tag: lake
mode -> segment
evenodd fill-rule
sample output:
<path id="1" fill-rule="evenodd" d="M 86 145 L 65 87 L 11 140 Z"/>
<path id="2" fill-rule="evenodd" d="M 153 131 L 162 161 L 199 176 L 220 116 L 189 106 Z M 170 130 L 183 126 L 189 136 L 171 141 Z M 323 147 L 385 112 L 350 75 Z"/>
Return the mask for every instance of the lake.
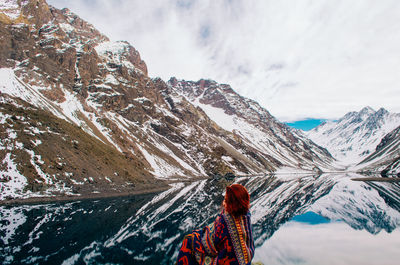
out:
<path id="1" fill-rule="evenodd" d="M 221 209 L 225 186 L 231 183 L 225 180 L 205 180 L 191 183 L 175 183 L 167 190 L 158 194 L 46 204 L 9 206 L 0 206 L 0 264 L 174 264 L 183 236 L 195 228 L 204 226 L 212 222 Z M 400 257 L 400 185 L 396 183 L 353 181 L 349 178 L 361 176 L 353 174 L 326 175 L 306 176 L 291 175 L 239 178 L 234 181 L 245 185 L 251 194 L 251 207 L 253 230 L 256 246 L 256 253 L 253 262 L 259 261 L 265 264 L 398 264 Z"/>

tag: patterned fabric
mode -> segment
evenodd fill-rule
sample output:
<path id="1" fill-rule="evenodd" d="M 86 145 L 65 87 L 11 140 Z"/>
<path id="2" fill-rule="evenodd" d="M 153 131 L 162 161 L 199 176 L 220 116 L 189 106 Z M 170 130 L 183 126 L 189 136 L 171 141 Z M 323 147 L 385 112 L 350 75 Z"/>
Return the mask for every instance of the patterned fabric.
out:
<path id="1" fill-rule="evenodd" d="M 185 236 L 178 257 L 177 264 L 180 265 L 250 265 L 254 254 L 254 245 L 251 226 L 250 213 L 236 218 L 225 211 L 217 216 L 216 220 L 211 224 L 202 229 L 193 231 L 192 233 Z"/>

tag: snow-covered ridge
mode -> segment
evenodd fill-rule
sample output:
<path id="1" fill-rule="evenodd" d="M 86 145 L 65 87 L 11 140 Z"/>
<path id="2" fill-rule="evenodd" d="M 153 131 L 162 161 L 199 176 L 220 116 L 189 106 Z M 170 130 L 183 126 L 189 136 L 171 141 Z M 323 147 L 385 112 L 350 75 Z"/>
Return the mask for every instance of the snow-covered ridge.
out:
<path id="1" fill-rule="evenodd" d="M 256 102 L 238 95 L 229 85 L 219 84 L 212 80 L 200 80 L 196 82 L 192 81 L 179 80 L 172 78 L 168 83 L 173 90 L 197 107 L 203 110 L 211 120 L 223 129 L 238 137 L 260 153 L 273 158 L 281 162 L 283 166 L 288 166 L 292 168 L 301 168 L 311 171 L 318 167 L 323 170 L 331 170 L 333 160 L 327 152 L 314 144 L 304 137 L 291 131 L 288 127 L 278 121 Z M 313 156 L 315 161 L 310 164 L 307 160 Z M 306 146 L 309 152 L 305 151 Z"/>
<path id="2" fill-rule="evenodd" d="M 375 151 L 375 149 L 383 137 L 400 125 L 400 114 L 394 113 L 390 113 L 386 110 L 382 108 L 376 111 L 370 107 L 366 107 L 358 112 L 350 112 L 337 121 L 329 121 L 309 131 L 303 133 L 316 143 L 324 147 L 337 159 L 348 165 L 355 164 L 359 162 Z"/>

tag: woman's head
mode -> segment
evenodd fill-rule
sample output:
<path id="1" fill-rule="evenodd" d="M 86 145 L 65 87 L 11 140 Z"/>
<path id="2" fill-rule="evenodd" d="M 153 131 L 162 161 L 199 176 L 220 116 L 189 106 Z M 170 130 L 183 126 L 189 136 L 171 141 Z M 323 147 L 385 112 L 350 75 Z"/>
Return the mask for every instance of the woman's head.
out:
<path id="1" fill-rule="evenodd" d="M 250 207 L 250 197 L 248 192 L 245 187 L 239 184 L 233 184 L 227 187 L 226 188 L 226 193 L 224 201 L 224 206 L 226 211 L 231 214 L 235 216 L 238 216 L 243 215 L 247 213 Z"/>

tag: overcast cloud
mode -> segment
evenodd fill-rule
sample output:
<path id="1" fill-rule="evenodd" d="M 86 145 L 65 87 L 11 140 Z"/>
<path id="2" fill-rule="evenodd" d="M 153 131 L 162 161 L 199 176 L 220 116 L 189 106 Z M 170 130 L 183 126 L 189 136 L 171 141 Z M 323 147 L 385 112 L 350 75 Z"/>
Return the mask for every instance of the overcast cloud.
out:
<path id="1" fill-rule="evenodd" d="M 292 121 L 307 118 L 337 119 L 350 111 L 358 110 L 368 105 L 376 109 L 383 107 L 393 112 L 400 112 L 400 0 L 356 0 L 348 1 L 318 0 L 280 1 L 226 0 L 154 0 L 150 1 L 136 0 L 47 0 L 57 8 L 67 7 L 92 24 L 112 40 L 127 40 L 138 50 L 148 66 L 150 77 L 159 76 L 166 80 L 173 76 L 188 80 L 206 78 L 229 84 L 241 95 L 254 99 L 281 121 Z"/>

